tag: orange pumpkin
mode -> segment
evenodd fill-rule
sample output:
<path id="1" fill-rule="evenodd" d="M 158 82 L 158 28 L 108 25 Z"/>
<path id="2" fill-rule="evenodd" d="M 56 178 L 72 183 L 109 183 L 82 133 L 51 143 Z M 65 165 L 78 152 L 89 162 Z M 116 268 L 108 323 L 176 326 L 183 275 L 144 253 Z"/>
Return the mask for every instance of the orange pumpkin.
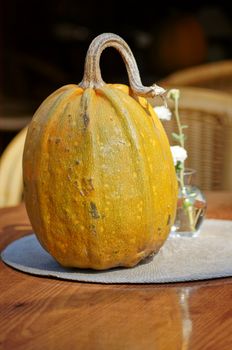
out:
<path id="1" fill-rule="evenodd" d="M 174 219 L 177 193 L 176 177 L 168 140 L 161 124 L 147 100 L 141 96 L 147 97 L 161 94 L 165 91 L 157 86 L 144 87 L 141 82 L 135 60 L 127 44 L 117 35 L 105 33 L 99 36 L 92 42 L 87 53 L 84 77 L 80 85 L 67 85 L 57 90 L 45 100 L 36 112 L 30 124 L 25 144 L 23 160 L 24 194 L 27 211 L 34 230 L 42 246 L 62 265 L 82 268 L 105 269 L 117 266 L 133 266 L 150 254 L 158 251 L 166 239 Z M 105 84 L 102 80 L 99 67 L 100 54 L 106 46 L 112 46 L 119 50 L 127 66 L 131 86 Z"/>

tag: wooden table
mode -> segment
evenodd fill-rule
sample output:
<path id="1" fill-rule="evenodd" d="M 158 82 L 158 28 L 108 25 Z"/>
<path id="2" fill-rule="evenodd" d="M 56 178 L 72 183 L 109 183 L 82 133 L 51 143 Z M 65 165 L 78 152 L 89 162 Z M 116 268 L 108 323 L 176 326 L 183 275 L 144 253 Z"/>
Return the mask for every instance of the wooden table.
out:
<path id="1" fill-rule="evenodd" d="M 232 278 L 228 278 L 197 282 L 148 285 L 107 285 L 71 282 L 48 278 L 36 277 L 17 271 L 0 262 L 0 349 L 45 350 L 49 349 L 64 350 L 156 350 L 195 349 L 204 350 L 232 350 Z M 1 250 L 11 241 L 23 235 L 28 234 L 31 230 L 24 206 L 20 206 L 13 208 L 5 208 L 0 210 L 0 246 Z M 207 193 L 208 203 L 208 217 L 218 217 L 226 219 L 232 219 L 232 193 Z"/>

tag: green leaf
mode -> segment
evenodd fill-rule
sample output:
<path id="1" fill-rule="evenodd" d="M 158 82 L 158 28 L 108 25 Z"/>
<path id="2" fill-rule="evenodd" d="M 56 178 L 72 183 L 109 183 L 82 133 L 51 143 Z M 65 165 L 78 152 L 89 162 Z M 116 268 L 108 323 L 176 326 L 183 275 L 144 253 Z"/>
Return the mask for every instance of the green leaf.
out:
<path id="1" fill-rule="evenodd" d="M 184 129 L 188 128 L 190 126 L 186 125 L 182 125 L 181 128 Z"/>
<path id="2" fill-rule="evenodd" d="M 180 135 L 173 132 L 172 135 L 173 139 L 176 141 L 180 142 L 181 140 L 181 136 Z"/>
<path id="3" fill-rule="evenodd" d="M 183 162 L 179 161 L 177 161 L 177 163 L 175 167 L 177 172 L 181 172 L 179 171 L 183 170 L 184 166 Z"/>
<path id="4" fill-rule="evenodd" d="M 173 132 L 172 135 L 173 139 L 178 142 L 180 143 L 186 140 L 187 137 L 183 134 L 181 135 L 177 134 Z"/>

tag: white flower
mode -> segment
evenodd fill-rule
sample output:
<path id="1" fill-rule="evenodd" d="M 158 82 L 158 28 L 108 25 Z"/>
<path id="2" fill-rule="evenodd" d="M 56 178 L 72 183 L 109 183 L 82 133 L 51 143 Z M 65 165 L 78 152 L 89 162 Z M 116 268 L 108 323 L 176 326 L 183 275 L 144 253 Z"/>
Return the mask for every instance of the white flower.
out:
<path id="1" fill-rule="evenodd" d="M 185 149 L 183 147 L 179 146 L 171 146 L 171 150 L 174 162 L 175 167 L 178 161 L 180 162 L 184 162 L 187 157 L 187 153 Z"/>
<path id="2" fill-rule="evenodd" d="M 155 109 L 154 110 L 160 120 L 171 120 L 172 113 L 171 112 L 167 107 L 163 106 L 157 106 L 153 108 Z"/>

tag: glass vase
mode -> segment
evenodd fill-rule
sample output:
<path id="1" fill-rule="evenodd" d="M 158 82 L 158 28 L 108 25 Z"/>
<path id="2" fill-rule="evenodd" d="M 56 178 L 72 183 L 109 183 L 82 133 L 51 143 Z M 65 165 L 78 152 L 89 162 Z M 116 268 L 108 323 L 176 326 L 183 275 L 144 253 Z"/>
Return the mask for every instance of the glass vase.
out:
<path id="1" fill-rule="evenodd" d="M 205 197 L 203 193 L 198 187 L 194 185 L 194 179 L 196 171 L 188 168 L 184 170 L 183 174 L 182 187 L 179 183 L 179 188 L 178 195 L 176 215 L 175 220 L 170 233 L 169 237 L 197 237 L 200 232 L 200 228 L 203 222 L 205 216 L 206 210 L 206 201 Z"/>

